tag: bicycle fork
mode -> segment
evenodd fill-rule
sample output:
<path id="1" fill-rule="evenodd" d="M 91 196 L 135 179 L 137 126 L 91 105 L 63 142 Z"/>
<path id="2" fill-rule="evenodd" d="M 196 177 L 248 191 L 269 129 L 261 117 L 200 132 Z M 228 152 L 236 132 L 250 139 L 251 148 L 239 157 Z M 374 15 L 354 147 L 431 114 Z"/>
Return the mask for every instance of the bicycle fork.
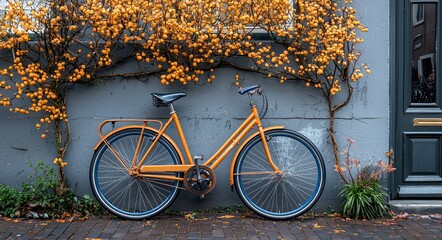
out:
<path id="1" fill-rule="evenodd" d="M 256 107 L 256 106 L 253 105 L 252 108 L 253 113 L 254 111 L 256 124 L 258 127 L 258 131 L 262 140 L 264 150 L 268 161 L 273 170 L 279 174 L 280 173 L 281 173 L 280 169 L 274 164 L 270 151 L 268 144 L 268 142 L 270 139 L 269 137 L 265 135 L 264 130 L 261 123 Z"/>

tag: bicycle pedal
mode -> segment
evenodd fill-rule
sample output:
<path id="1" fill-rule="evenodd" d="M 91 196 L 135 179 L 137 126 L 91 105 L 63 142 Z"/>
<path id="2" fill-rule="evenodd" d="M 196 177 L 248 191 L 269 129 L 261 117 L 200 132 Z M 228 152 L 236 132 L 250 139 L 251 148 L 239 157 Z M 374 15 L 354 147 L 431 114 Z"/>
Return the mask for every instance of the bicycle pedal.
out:
<path id="1" fill-rule="evenodd" d="M 204 159 L 204 155 L 196 155 L 198 156 L 194 156 L 194 160 L 196 161 L 200 161 Z"/>

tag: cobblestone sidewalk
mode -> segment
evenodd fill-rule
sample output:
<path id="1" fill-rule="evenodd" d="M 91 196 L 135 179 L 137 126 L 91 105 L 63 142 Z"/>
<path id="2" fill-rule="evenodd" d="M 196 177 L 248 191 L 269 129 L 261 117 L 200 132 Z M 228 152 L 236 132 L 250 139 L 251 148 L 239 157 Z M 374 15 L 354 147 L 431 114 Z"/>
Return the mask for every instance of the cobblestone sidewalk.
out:
<path id="1" fill-rule="evenodd" d="M 28 220 L 24 219 L 16 220 L 4 218 L 0 218 L 0 239 L 438 239 L 442 238 L 442 222 L 439 218 L 422 215 L 411 216 L 406 219 L 393 219 L 366 221 L 344 219 L 337 216 L 327 216 L 299 218 L 291 221 L 272 221 L 253 216 L 208 214 L 195 216 L 191 215 L 183 216 L 177 216 L 163 215 L 150 220 L 140 221 L 134 221 L 112 218 L 111 216 L 97 217 L 83 221 L 47 220 Z"/>

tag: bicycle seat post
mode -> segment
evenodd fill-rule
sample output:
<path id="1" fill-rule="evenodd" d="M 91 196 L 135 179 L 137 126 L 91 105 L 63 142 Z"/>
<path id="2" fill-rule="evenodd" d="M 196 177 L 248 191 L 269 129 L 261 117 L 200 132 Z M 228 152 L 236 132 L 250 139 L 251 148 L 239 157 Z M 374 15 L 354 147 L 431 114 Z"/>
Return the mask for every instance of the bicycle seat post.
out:
<path id="1" fill-rule="evenodd" d="M 175 113 L 175 111 L 172 103 L 169 103 L 170 110 L 171 110 L 170 114 L 173 115 L 171 114 Z"/>

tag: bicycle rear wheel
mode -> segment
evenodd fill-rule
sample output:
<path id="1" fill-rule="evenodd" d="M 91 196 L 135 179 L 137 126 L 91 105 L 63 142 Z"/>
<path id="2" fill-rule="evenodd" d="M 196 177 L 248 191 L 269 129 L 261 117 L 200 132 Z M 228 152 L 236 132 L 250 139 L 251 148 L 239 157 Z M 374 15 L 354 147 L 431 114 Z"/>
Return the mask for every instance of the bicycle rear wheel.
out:
<path id="1" fill-rule="evenodd" d="M 323 190 L 325 182 L 325 172 L 324 163 L 321 154 L 311 141 L 299 133 L 289 130 L 284 129 L 269 131 L 265 133 L 270 152 L 274 163 L 281 171 L 281 173 L 276 173 L 269 164 L 265 153 L 261 137 L 259 135 L 251 139 L 244 147 L 238 156 L 234 170 L 235 185 L 237 192 L 244 204 L 257 214 L 271 219 L 282 220 L 293 218 L 301 215 L 308 211 L 316 202 L 319 198 Z"/>
<path id="2" fill-rule="evenodd" d="M 175 199 L 179 193 L 180 181 L 165 180 L 132 176 L 128 172 L 106 144 L 102 143 L 96 150 L 91 163 L 89 176 L 92 190 L 99 203 L 106 209 L 117 216 L 129 219 L 142 219 L 154 216 L 166 209 Z M 127 164 L 131 166 L 136 147 L 142 130 L 134 128 L 117 132 L 106 139 L 110 145 Z M 170 142 L 165 138 L 161 136 L 143 165 L 175 165 L 181 162 L 176 150 Z M 144 130 L 142 144 L 137 158 L 140 159 L 151 145 L 157 133 L 150 130 Z M 179 173 L 161 173 L 177 176 L 183 175 Z"/>

